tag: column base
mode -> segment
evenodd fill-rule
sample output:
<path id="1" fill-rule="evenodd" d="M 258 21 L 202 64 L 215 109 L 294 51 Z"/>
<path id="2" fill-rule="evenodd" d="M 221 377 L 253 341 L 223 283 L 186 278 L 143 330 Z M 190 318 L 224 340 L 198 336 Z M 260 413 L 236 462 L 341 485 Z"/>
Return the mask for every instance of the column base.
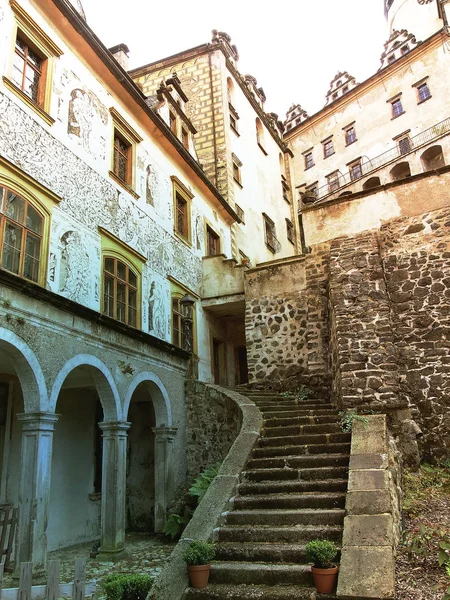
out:
<path id="1" fill-rule="evenodd" d="M 125 547 L 119 550 L 113 551 L 103 550 L 100 548 L 98 553 L 94 560 L 101 562 L 114 562 L 124 557 L 125 551 Z"/>

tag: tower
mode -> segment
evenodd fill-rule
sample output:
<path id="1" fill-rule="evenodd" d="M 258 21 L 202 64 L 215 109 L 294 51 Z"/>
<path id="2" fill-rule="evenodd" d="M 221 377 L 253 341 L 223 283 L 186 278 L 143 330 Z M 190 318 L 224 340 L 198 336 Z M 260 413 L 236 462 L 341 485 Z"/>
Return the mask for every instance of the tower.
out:
<path id="1" fill-rule="evenodd" d="M 440 0 L 384 0 L 385 9 L 385 13 L 387 17 L 390 36 L 394 30 L 400 31 L 405 29 L 416 36 L 417 40 L 424 40 L 443 27 L 443 21 L 440 16 Z"/>

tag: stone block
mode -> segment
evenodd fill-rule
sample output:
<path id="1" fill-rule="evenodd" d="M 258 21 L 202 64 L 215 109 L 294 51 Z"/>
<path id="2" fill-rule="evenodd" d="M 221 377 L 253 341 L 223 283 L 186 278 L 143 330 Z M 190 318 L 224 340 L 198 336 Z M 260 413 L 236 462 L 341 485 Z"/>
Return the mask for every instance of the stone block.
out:
<path id="1" fill-rule="evenodd" d="M 351 454 L 381 454 L 385 453 L 387 449 L 386 436 L 386 431 L 373 431 L 369 429 L 366 432 L 353 434 L 351 444 Z"/>
<path id="2" fill-rule="evenodd" d="M 391 512 L 391 504 L 390 495 L 388 490 L 372 490 L 370 491 L 349 491 L 346 496 L 346 505 L 345 505 L 348 515 L 373 515 Z"/>
<path id="3" fill-rule="evenodd" d="M 393 552 L 391 547 L 373 548 L 361 548 L 357 546 L 342 549 L 337 592 L 337 598 L 358 600 L 365 599 L 378 599 L 393 600 L 395 596 L 395 565 Z"/>
<path id="4" fill-rule="evenodd" d="M 368 469 L 364 470 L 350 471 L 348 487 L 349 491 L 378 490 L 388 488 L 388 474 L 386 470 L 380 469 Z"/>
<path id="5" fill-rule="evenodd" d="M 379 514 L 377 515 L 350 515 L 345 518 L 344 523 L 343 547 L 352 546 L 393 546 L 393 522 L 391 514 Z"/>
<path id="6" fill-rule="evenodd" d="M 365 469 L 386 469 L 388 465 L 388 461 L 387 450 L 386 453 L 366 454 L 351 454 L 349 466 L 350 470 Z"/>

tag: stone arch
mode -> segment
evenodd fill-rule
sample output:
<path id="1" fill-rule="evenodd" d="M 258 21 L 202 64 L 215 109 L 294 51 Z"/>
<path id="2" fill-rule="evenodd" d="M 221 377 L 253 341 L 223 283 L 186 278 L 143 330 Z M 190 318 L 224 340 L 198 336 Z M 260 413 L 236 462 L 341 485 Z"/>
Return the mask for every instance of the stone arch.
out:
<path id="1" fill-rule="evenodd" d="M 103 362 L 95 356 L 91 355 L 79 354 L 68 360 L 58 374 L 54 382 L 50 398 L 50 405 L 53 411 L 55 410 L 57 401 L 63 384 L 69 373 L 78 367 L 85 366 L 92 367 L 91 373 L 99 397 L 103 408 L 104 416 L 104 421 L 116 421 L 120 420 L 121 411 L 120 404 L 120 399 L 116 384 L 109 370 Z"/>
<path id="2" fill-rule="evenodd" d="M 376 176 L 374 176 L 365 181 L 362 187 L 363 190 L 367 190 L 380 186 L 381 184 L 380 178 Z"/>
<path id="3" fill-rule="evenodd" d="M 122 420 L 126 421 L 131 400 L 134 392 L 141 383 L 147 384 L 149 392 L 151 396 L 155 413 L 157 427 L 172 427 L 172 412 L 169 397 L 165 387 L 158 376 L 148 371 L 139 374 L 133 379 L 129 386 L 125 396 Z"/>
<path id="4" fill-rule="evenodd" d="M 443 154 L 441 145 L 433 145 L 423 152 L 420 158 L 424 172 L 432 170 L 438 169 L 445 166 L 445 160 Z"/>
<path id="5" fill-rule="evenodd" d="M 29 346 L 23 340 L 10 330 L 4 328 L 0 328 L 0 350 L 5 349 L 13 361 L 15 370 L 21 386 L 23 395 L 25 412 L 46 412 L 50 410 L 49 405 L 47 388 L 42 370 L 38 360 L 36 356 Z"/>
<path id="6" fill-rule="evenodd" d="M 390 176 L 392 181 L 397 181 L 405 179 L 411 176 L 411 171 L 410 167 L 409 162 L 405 161 L 406 162 L 401 162 L 395 165 L 390 171 Z"/>

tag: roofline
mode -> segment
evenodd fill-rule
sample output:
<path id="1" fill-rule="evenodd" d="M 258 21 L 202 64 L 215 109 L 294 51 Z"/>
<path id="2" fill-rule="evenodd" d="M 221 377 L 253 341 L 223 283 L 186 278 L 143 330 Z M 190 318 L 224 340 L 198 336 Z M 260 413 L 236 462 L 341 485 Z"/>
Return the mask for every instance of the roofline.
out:
<path id="1" fill-rule="evenodd" d="M 332 112 L 337 106 L 339 106 L 354 96 L 365 86 L 381 76 L 384 76 L 389 69 L 395 70 L 405 62 L 415 53 L 427 46 L 436 38 L 445 34 L 445 28 L 441 28 L 406 54 L 400 57 L 398 60 L 391 64 L 386 65 L 383 69 L 377 71 L 366 79 L 353 88 L 347 93 L 330 104 L 326 104 L 323 108 L 316 112 L 284 134 L 284 138 L 286 142 L 290 141 L 292 132 L 301 130 L 305 124 L 308 125 L 311 123 L 324 113 L 328 111 Z"/>
<path id="2" fill-rule="evenodd" d="M 146 70 L 149 68 L 157 68 L 160 63 L 164 63 L 170 61 L 177 62 L 181 58 L 188 55 L 193 54 L 199 53 L 204 50 L 207 50 L 210 45 L 211 44 L 205 43 L 198 46 L 182 51 L 161 59 L 146 64 L 135 68 L 128 71 L 129 74 L 134 74 L 142 70 Z"/>
<path id="3" fill-rule="evenodd" d="M 116 60 L 92 30 L 67 0 L 51 0 L 57 9 L 65 16 L 74 28 L 92 48 L 100 59 L 132 98 L 147 115 L 164 136 L 174 147 L 180 156 L 203 182 L 231 217 L 239 223 L 242 221 L 204 173 L 201 167 L 174 134 L 159 115 L 149 107 L 145 101 L 146 97 L 128 74 Z"/>

